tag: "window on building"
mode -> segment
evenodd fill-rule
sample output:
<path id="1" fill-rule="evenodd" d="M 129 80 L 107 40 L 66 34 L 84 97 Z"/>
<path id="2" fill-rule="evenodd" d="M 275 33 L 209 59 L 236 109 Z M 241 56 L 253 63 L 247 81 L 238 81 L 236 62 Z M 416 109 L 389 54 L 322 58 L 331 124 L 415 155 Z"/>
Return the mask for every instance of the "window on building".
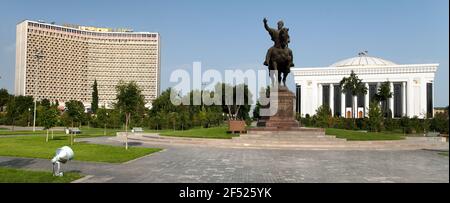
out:
<path id="1" fill-rule="evenodd" d="M 376 95 L 378 90 L 377 89 L 377 84 L 371 84 L 370 83 L 368 92 L 369 96 L 369 101 L 372 102 L 376 99 L 375 96 Z"/>
<path id="2" fill-rule="evenodd" d="M 352 105 L 353 99 L 352 97 L 353 97 L 351 93 L 351 91 L 346 91 L 345 98 L 345 105 L 346 107 L 350 107 L 351 109 Z"/>
<path id="3" fill-rule="evenodd" d="M 322 86 L 322 105 L 325 106 L 331 107 L 330 106 L 330 87 L 329 85 L 326 85 Z"/>
<path id="4" fill-rule="evenodd" d="M 340 85 L 335 85 L 334 88 L 334 115 L 336 116 L 340 116 L 342 115 L 341 110 L 341 89 Z"/>
<path id="5" fill-rule="evenodd" d="M 402 84 L 397 84 L 399 83 L 395 84 L 394 85 L 394 91 L 393 89 L 394 95 L 393 94 L 394 99 L 394 117 L 398 118 L 402 117 Z"/>
<path id="6" fill-rule="evenodd" d="M 427 117 L 429 118 L 433 117 L 433 84 L 431 83 L 427 83 Z"/>
<path id="7" fill-rule="evenodd" d="M 298 85 L 296 87 L 296 113 L 300 114 L 301 116 L 301 87 L 302 86 Z"/>

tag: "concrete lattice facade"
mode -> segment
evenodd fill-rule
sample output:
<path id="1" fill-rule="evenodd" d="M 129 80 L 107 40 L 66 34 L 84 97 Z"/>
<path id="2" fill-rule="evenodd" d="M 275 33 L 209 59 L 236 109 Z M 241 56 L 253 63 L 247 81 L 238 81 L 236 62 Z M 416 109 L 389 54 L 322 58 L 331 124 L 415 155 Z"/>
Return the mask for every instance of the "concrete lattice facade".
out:
<path id="1" fill-rule="evenodd" d="M 83 102 L 86 106 L 90 106 L 92 87 L 95 79 L 97 79 L 99 95 L 99 105 L 109 105 L 115 101 L 116 94 L 115 87 L 121 80 L 126 82 L 134 81 L 139 85 L 149 105 L 160 94 L 160 37 L 158 33 L 140 32 L 134 32 L 92 31 L 83 27 L 68 27 L 31 21 L 24 21 L 17 26 L 15 95 L 32 95 L 39 100 L 47 99 L 61 103 L 71 100 L 78 100 Z"/>

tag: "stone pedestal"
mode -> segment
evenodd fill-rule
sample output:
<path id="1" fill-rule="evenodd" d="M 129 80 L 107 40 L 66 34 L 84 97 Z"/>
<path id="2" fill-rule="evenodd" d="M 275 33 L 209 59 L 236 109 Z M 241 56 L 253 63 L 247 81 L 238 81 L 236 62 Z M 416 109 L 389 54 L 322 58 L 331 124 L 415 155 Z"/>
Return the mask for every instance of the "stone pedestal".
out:
<path id="1" fill-rule="evenodd" d="M 287 87 L 280 87 L 278 91 L 274 92 L 271 92 L 271 94 L 275 94 L 273 99 L 270 100 L 270 106 L 274 105 L 278 107 L 275 115 L 268 117 L 263 118 L 258 122 L 258 126 L 263 127 L 263 126 L 268 129 L 282 130 L 286 130 L 299 128 L 299 122 L 295 118 L 295 111 L 294 106 L 295 98 L 295 94 L 289 91 Z"/>

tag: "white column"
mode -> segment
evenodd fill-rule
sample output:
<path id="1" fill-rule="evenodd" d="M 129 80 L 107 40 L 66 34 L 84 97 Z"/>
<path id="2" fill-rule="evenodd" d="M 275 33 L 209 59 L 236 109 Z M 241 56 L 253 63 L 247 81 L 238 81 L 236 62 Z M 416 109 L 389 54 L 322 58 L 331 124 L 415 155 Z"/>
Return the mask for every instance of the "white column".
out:
<path id="1" fill-rule="evenodd" d="M 391 115 L 393 118 L 394 114 L 394 95 L 391 96 L 393 97 L 389 98 L 389 107 L 391 111 Z M 392 93 L 394 94 L 394 86 L 392 82 L 388 83 L 390 84 L 390 89 Z"/>
<path id="2" fill-rule="evenodd" d="M 365 87 L 367 88 L 367 93 L 365 94 L 365 98 L 364 109 L 365 115 L 367 118 L 368 114 L 369 106 L 370 102 L 369 91 L 369 83 L 365 83 Z"/>
<path id="3" fill-rule="evenodd" d="M 414 102 L 416 102 L 413 97 L 414 96 L 413 93 L 414 88 L 413 83 L 414 85 L 414 80 L 411 78 L 410 78 L 407 83 L 406 94 L 407 99 L 406 104 L 407 104 L 406 106 L 407 112 L 406 116 L 411 117 L 412 117 L 414 110 Z"/>
<path id="4" fill-rule="evenodd" d="M 407 100 L 406 95 L 406 82 L 402 82 L 402 115 L 405 116 L 407 115 L 407 110 L 406 103 L 407 105 L 406 98 Z"/>
<path id="5" fill-rule="evenodd" d="M 434 80 L 432 82 L 432 110 L 431 108 L 432 114 L 432 118 L 434 118 L 435 114 L 434 116 L 435 101 L 435 85 L 436 87 Z"/>
<path id="6" fill-rule="evenodd" d="M 329 100 L 330 99 L 329 103 L 331 111 L 331 115 L 334 116 L 334 85 L 332 84 L 331 83 L 329 87 L 330 89 L 329 93 L 330 92 Z"/>
<path id="7" fill-rule="evenodd" d="M 318 107 L 322 106 L 323 104 L 323 86 L 322 84 L 318 84 Z"/>
<path id="8" fill-rule="evenodd" d="M 352 112 L 353 118 L 358 118 L 358 98 L 357 96 L 353 96 L 354 104 L 353 103 L 353 108 Z"/>
<path id="9" fill-rule="evenodd" d="M 346 118 L 346 106 L 345 104 L 346 100 L 346 96 L 344 92 L 342 92 L 341 97 L 341 116 L 344 118 Z"/>

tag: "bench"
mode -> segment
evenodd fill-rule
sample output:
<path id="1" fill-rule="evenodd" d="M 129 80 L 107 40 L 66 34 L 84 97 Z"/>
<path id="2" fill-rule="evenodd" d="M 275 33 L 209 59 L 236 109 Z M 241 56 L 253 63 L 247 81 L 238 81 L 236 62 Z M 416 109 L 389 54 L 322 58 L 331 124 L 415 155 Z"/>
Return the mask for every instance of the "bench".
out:
<path id="1" fill-rule="evenodd" d="M 437 137 L 441 134 L 438 132 L 428 132 L 427 134 L 426 132 L 426 137 Z"/>
<path id="2" fill-rule="evenodd" d="M 447 134 L 443 134 L 441 135 L 442 141 L 443 142 L 449 142 L 449 135 Z"/>
<path id="3" fill-rule="evenodd" d="M 140 127 L 136 127 L 132 129 L 132 133 L 136 133 L 143 132 L 145 131 Z"/>
<path id="4" fill-rule="evenodd" d="M 70 128 L 66 129 L 66 134 L 81 134 L 81 130 L 78 128 Z"/>

